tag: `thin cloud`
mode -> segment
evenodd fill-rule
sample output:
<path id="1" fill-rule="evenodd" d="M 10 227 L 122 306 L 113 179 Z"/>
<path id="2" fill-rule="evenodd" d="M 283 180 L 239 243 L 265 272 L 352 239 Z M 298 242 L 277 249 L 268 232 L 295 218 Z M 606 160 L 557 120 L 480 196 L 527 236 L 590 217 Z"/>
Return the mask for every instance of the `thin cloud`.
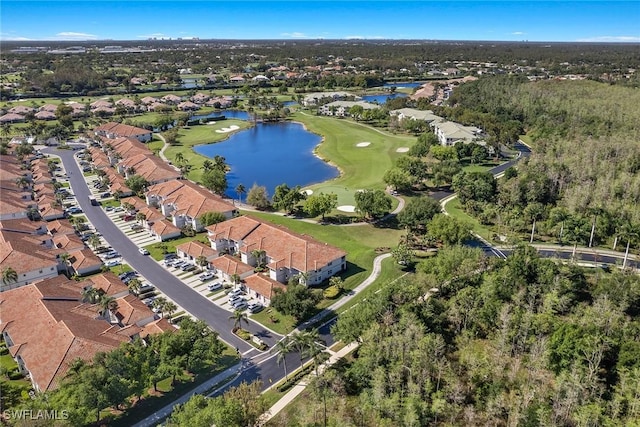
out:
<path id="1" fill-rule="evenodd" d="M 527 33 L 520 31 L 515 31 L 517 32 L 513 32 L 510 34 L 515 35 L 524 35 Z"/>
<path id="2" fill-rule="evenodd" d="M 8 34 L 0 33 L 0 40 L 7 41 L 31 41 L 32 39 L 25 37 Z"/>
<path id="3" fill-rule="evenodd" d="M 346 36 L 345 39 L 350 40 L 360 40 L 365 39 L 365 37 L 360 35 L 348 35 L 350 36 Z"/>
<path id="4" fill-rule="evenodd" d="M 136 37 L 141 38 L 146 38 L 144 39 L 151 38 L 167 38 L 171 37 L 167 35 L 162 33 L 151 33 L 153 34 L 143 35 L 139 35 Z"/>
<path id="5" fill-rule="evenodd" d="M 598 36 L 600 37 L 595 37 L 579 39 L 576 41 L 581 42 L 617 42 L 636 43 L 640 42 L 640 37 L 636 36 Z"/>
<path id="6" fill-rule="evenodd" d="M 312 37 L 301 32 L 292 32 L 290 33 L 281 33 L 281 36 L 285 37 L 302 39 L 303 38 L 312 38 Z"/>
<path id="7" fill-rule="evenodd" d="M 99 37 L 98 36 L 91 34 L 79 32 L 74 32 L 69 31 L 65 32 L 60 32 L 55 35 L 56 38 L 60 40 L 79 40 L 96 39 Z"/>

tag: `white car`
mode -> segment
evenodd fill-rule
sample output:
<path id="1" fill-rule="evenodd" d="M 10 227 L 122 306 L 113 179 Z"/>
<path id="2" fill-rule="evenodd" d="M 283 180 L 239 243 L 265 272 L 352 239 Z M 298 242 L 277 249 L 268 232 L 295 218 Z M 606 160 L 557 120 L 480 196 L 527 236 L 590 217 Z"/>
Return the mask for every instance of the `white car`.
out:
<path id="1" fill-rule="evenodd" d="M 109 260 L 111 261 L 107 261 L 105 264 L 106 267 L 113 267 L 121 264 L 121 261 L 119 260 Z"/>
<path id="2" fill-rule="evenodd" d="M 205 272 L 199 276 L 199 280 L 203 282 L 209 280 L 213 279 L 215 276 L 216 275 L 212 272 Z"/>
<path id="3" fill-rule="evenodd" d="M 139 248 L 139 250 L 138 250 L 140 254 L 145 255 L 149 255 L 149 251 L 145 248 Z"/>
<path id="4" fill-rule="evenodd" d="M 213 291 L 218 290 L 222 288 L 222 284 L 218 282 L 216 282 L 208 285 L 207 288 L 209 291 Z"/>

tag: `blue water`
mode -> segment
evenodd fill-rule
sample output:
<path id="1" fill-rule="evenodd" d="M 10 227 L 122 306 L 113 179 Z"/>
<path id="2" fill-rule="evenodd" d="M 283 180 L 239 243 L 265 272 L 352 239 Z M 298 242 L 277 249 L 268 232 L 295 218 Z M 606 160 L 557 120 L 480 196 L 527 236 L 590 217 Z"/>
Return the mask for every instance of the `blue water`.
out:
<path id="1" fill-rule="evenodd" d="M 321 137 L 305 130 L 300 123 L 283 123 L 267 124 L 259 123 L 253 127 L 230 136 L 227 140 L 213 144 L 201 145 L 194 148 L 197 153 L 213 158 L 216 154 L 225 157 L 231 169 L 227 176 L 228 183 L 227 196 L 238 197 L 234 189 L 239 184 L 243 184 L 248 190 L 254 183 L 266 187 L 270 198 L 274 193 L 275 187 L 283 183 L 292 187 L 298 185 L 302 187 L 339 176 L 338 170 L 313 155 L 313 148 L 321 142 Z"/>
<path id="2" fill-rule="evenodd" d="M 190 120 L 198 120 L 208 118 L 213 118 L 223 116 L 230 118 L 242 120 L 250 120 L 249 112 L 238 110 L 225 110 L 221 111 L 217 111 L 206 115 L 193 115 Z"/>
<path id="3" fill-rule="evenodd" d="M 392 99 L 396 98 L 405 97 L 407 96 L 407 94 L 401 93 L 396 93 L 392 94 L 386 94 L 370 95 L 366 95 L 362 96 L 362 100 L 367 102 L 371 102 L 380 104 L 384 104 L 387 100 L 388 99 Z"/>
<path id="4" fill-rule="evenodd" d="M 382 87 L 388 88 L 392 87 L 401 88 L 413 88 L 422 86 L 425 82 L 395 82 L 393 83 L 385 83 Z"/>

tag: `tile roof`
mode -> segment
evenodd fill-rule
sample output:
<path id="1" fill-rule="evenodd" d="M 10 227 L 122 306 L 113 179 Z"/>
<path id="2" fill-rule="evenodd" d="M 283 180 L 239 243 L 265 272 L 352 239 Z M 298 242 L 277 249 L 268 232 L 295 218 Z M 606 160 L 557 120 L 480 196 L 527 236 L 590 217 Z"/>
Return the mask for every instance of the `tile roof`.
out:
<path id="1" fill-rule="evenodd" d="M 237 209 L 236 207 L 222 199 L 221 197 L 202 187 L 188 180 L 181 180 L 177 181 L 170 181 L 149 187 L 147 194 L 153 196 L 161 196 L 163 204 L 173 204 L 176 209 L 175 215 L 187 215 L 193 218 L 197 218 L 207 212 L 217 212 L 230 214 Z"/>
<path id="2" fill-rule="evenodd" d="M 113 134 L 117 136 L 124 137 L 142 135 L 152 133 L 151 131 L 133 126 L 128 125 L 114 122 L 109 122 L 96 128 L 95 130 L 97 134 L 104 132 L 108 134 Z"/>
<path id="3" fill-rule="evenodd" d="M 70 259 L 71 265 L 76 272 L 87 269 L 98 270 L 102 267 L 103 263 L 101 259 L 97 256 L 89 248 L 86 248 L 73 252 Z"/>
<path id="4" fill-rule="evenodd" d="M 201 242 L 193 240 L 195 241 L 186 242 L 177 246 L 176 245 L 176 250 L 182 252 L 195 258 L 197 258 L 200 256 L 205 256 L 209 260 L 210 260 L 218 256 L 218 252 L 209 246 Z"/>
<path id="5" fill-rule="evenodd" d="M 237 258 L 227 254 L 214 259 L 210 263 L 213 267 L 225 273 L 230 276 L 234 274 L 242 275 L 254 270 L 252 266 L 244 263 Z"/>
<path id="6" fill-rule="evenodd" d="M 274 294 L 274 289 L 280 289 L 286 291 L 287 287 L 281 283 L 272 279 L 269 277 L 259 273 L 254 274 L 249 276 L 244 279 L 245 286 L 249 288 L 268 299 L 271 300 Z"/>
<path id="7" fill-rule="evenodd" d="M 241 240 L 261 224 L 260 221 L 247 216 L 241 216 L 206 227 L 209 234 L 210 239 L 223 239 L 237 241 Z"/>
<path id="8" fill-rule="evenodd" d="M 45 269 L 53 267 L 57 269 L 58 263 L 54 253 L 48 250 L 43 246 L 39 246 L 28 242 L 24 241 L 7 241 L 0 243 L 0 270 L 9 267 L 13 268 L 19 275 L 40 269 Z"/>
<path id="9" fill-rule="evenodd" d="M 180 231 L 180 229 L 164 218 L 163 220 L 155 222 L 151 227 L 152 232 L 159 236 L 164 236 L 172 234 Z"/>

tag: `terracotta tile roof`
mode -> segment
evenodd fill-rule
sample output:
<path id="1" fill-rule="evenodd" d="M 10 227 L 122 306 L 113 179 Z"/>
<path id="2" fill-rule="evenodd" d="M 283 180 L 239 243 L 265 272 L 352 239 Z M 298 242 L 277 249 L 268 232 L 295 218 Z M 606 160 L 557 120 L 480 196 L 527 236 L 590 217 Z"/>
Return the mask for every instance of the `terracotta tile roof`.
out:
<path id="1" fill-rule="evenodd" d="M 197 258 L 200 256 L 206 256 L 208 261 L 218 256 L 218 252 L 209 246 L 201 242 L 193 240 L 193 241 L 184 243 L 176 246 L 176 250 L 182 252 L 195 258 Z"/>
<path id="2" fill-rule="evenodd" d="M 225 273 L 230 276 L 234 274 L 242 275 L 254 270 L 253 267 L 240 261 L 239 259 L 227 254 L 214 259 L 210 263 L 213 267 Z"/>
<path id="3" fill-rule="evenodd" d="M 0 243 L 0 270 L 10 267 L 14 269 L 19 275 L 40 269 L 49 269 L 52 267 L 57 268 L 58 264 L 54 253 L 48 250 L 43 246 L 41 247 L 25 241 L 12 241 L 10 242 L 4 242 Z"/>
<path id="4" fill-rule="evenodd" d="M 172 234 L 180 231 L 180 229 L 164 218 L 163 220 L 155 222 L 150 229 L 154 232 L 153 233 L 159 236 L 164 236 Z"/>
<path id="5" fill-rule="evenodd" d="M 143 98 L 142 97 L 141 102 L 144 104 L 151 104 L 159 101 L 158 98 L 148 96 Z"/>
<path id="6" fill-rule="evenodd" d="M 280 289 L 286 291 L 287 287 L 281 283 L 272 279 L 264 274 L 256 273 L 245 278 L 244 281 L 245 286 L 249 288 L 268 299 L 271 300 L 274 294 L 274 289 Z"/>
<path id="7" fill-rule="evenodd" d="M 117 316 L 123 324 L 128 325 L 137 324 L 137 323 L 154 316 L 153 312 L 140 300 L 135 295 L 130 294 L 122 298 L 117 298 L 118 307 L 117 312 Z"/>
<path id="8" fill-rule="evenodd" d="M 173 168 L 157 157 L 146 154 L 139 154 L 121 161 L 120 166 L 124 168 L 125 171 L 133 167 L 136 175 L 139 175 L 145 178 L 149 183 L 153 183 L 180 178 L 181 174 Z"/>
<path id="9" fill-rule="evenodd" d="M 93 286 L 98 289 L 102 289 L 106 294 L 111 296 L 120 294 L 124 293 L 128 293 L 128 289 L 126 285 L 112 272 L 108 271 L 100 274 L 89 277 L 87 281 L 91 282 Z"/>
<path id="10" fill-rule="evenodd" d="M 38 109 L 41 111 L 45 111 L 56 112 L 58 107 L 58 105 L 54 104 L 45 104 Z"/>
<path id="11" fill-rule="evenodd" d="M 52 237 L 55 247 L 62 250 L 66 252 L 70 252 L 85 249 L 84 243 L 79 237 L 74 234 L 58 234 Z"/>
<path id="12" fill-rule="evenodd" d="M 109 122 L 100 126 L 95 129 L 96 133 L 98 134 L 102 133 L 111 134 L 121 137 L 127 137 L 132 136 L 143 135 L 151 133 L 151 131 L 144 129 L 124 124 L 113 122 Z"/>
<path id="13" fill-rule="evenodd" d="M 14 219 L 0 220 L 0 230 L 13 231 L 24 233 L 35 234 L 46 233 L 50 223 L 42 221 L 32 221 L 27 218 L 22 218 L 18 219 Z"/>
<path id="14" fill-rule="evenodd" d="M 104 100 L 97 100 L 90 104 L 90 106 L 93 110 L 94 109 L 102 107 L 112 107 L 113 104 L 111 102 Z"/>
<path id="15" fill-rule="evenodd" d="M 163 96 L 161 99 L 162 101 L 172 103 L 177 103 L 181 101 L 181 98 L 178 96 L 171 94 L 170 94 Z"/>
<path id="16" fill-rule="evenodd" d="M 109 141 L 114 150 L 122 156 L 122 158 L 133 157 L 134 155 L 143 154 L 149 155 L 152 153 L 145 144 L 141 142 L 134 138 L 128 137 L 121 137 Z"/>
<path id="17" fill-rule="evenodd" d="M 141 209 L 147 206 L 146 203 L 139 198 L 137 197 L 133 196 L 131 197 L 123 198 L 120 200 L 122 204 L 127 203 L 132 205 L 137 210 Z"/>
<path id="18" fill-rule="evenodd" d="M 98 270 L 102 267 L 103 263 L 101 259 L 97 256 L 89 248 L 86 248 L 73 252 L 70 259 L 71 265 L 76 272 L 89 268 L 94 268 L 92 269 Z"/>
<path id="19" fill-rule="evenodd" d="M 75 230 L 69 221 L 65 219 L 59 219 L 51 221 L 45 223 L 49 233 L 53 235 L 56 234 L 74 234 Z"/>
<path id="20" fill-rule="evenodd" d="M 144 338 L 149 335 L 160 333 L 168 331 L 174 331 L 177 329 L 170 324 L 168 320 L 164 318 L 160 318 L 144 325 L 140 333 L 140 337 Z"/>
<path id="21" fill-rule="evenodd" d="M 247 216 L 240 216 L 223 222 L 212 225 L 206 228 L 209 233 L 210 239 L 223 239 L 236 241 L 240 241 L 261 224 L 260 221 Z"/>
<path id="22" fill-rule="evenodd" d="M 147 206 L 143 206 L 145 207 L 140 208 L 138 212 L 143 214 L 146 216 L 146 220 L 147 222 L 151 221 L 156 222 L 154 221 L 159 221 L 165 218 L 165 217 L 161 212 L 154 208 L 151 208 Z"/>

